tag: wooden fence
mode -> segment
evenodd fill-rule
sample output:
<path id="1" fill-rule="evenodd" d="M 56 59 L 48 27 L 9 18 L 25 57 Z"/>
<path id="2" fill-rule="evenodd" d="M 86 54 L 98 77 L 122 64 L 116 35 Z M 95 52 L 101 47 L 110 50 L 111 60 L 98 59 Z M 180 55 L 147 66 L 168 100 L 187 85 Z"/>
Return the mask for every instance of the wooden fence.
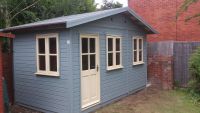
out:
<path id="1" fill-rule="evenodd" d="M 178 85 L 182 87 L 187 87 L 187 84 L 189 80 L 189 73 L 188 62 L 191 55 L 197 47 L 200 47 L 200 42 L 177 42 L 169 41 L 166 41 L 162 42 L 152 42 L 148 43 L 148 75 L 149 79 L 153 78 L 159 78 L 154 80 L 155 82 L 155 80 L 161 83 L 162 86 L 167 86 L 169 87 L 174 85 L 171 85 L 175 83 Z"/>
<path id="2" fill-rule="evenodd" d="M 200 46 L 200 42 L 174 42 L 174 82 L 183 87 L 186 87 L 189 80 L 189 74 L 188 63 L 190 56 L 194 51 L 196 48 Z"/>

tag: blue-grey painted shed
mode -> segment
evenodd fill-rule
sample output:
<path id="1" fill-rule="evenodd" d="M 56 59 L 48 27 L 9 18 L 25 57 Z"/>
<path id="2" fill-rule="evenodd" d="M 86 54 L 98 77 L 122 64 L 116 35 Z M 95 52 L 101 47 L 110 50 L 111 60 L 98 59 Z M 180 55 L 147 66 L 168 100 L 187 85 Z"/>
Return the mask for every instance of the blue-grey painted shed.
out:
<path id="1" fill-rule="evenodd" d="M 33 23 L 12 27 L 1 30 L 5 32 L 10 31 L 16 34 L 14 41 L 14 79 L 15 101 L 16 103 L 38 110 L 49 113 L 53 112 L 62 113 L 86 113 L 94 110 L 116 100 L 145 87 L 147 80 L 147 49 L 146 35 L 158 33 L 154 29 L 143 20 L 132 10 L 126 7 L 108 10 L 69 16 L 65 16 Z"/>

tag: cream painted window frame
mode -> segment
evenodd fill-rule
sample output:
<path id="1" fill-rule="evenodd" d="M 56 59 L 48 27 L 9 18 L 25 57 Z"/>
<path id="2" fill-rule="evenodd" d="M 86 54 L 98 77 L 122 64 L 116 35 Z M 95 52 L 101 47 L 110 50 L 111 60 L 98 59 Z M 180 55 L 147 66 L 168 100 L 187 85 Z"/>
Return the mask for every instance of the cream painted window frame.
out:
<path id="1" fill-rule="evenodd" d="M 133 65 L 137 65 L 144 64 L 144 46 L 143 48 L 144 44 L 144 39 L 141 37 L 133 37 L 132 42 L 132 46 L 133 60 Z M 139 61 L 139 52 L 142 51 L 142 59 L 143 60 Z M 139 40 L 142 40 L 142 47 L 140 50 L 139 45 Z M 136 45 L 137 49 L 134 48 L 134 40 L 136 40 L 136 41 L 137 47 Z M 137 52 L 137 56 L 134 55 L 135 50 Z M 135 57 L 138 57 L 136 58 L 137 60 L 135 63 L 134 59 Z"/>
<path id="2" fill-rule="evenodd" d="M 50 33 L 48 34 L 37 34 L 36 37 L 36 55 L 37 67 L 36 65 L 37 69 L 37 72 L 34 74 L 38 75 L 51 76 L 60 76 L 59 73 L 59 38 L 58 33 Z M 44 53 L 45 57 L 46 69 L 45 71 L 39 70 L 39 49 L 38 51 L 39 46 L 38 41 L 40 39 L 45 39 L 45 55 Z M 57 52 L 56 54 L 50 54 L 49 51 L 49 39 L 51 38 L 56 38 L 56 42 L 57 46 L 56 48 Z M 50 59 L 49 57 L 51 56 L 57 56 L 57 70 L 56 72 L 52 71 L 50 71 Z"/>
<path id="3" fill-rule="evenodd" d="M 107 35 L 106 38 L 106 51 L 107 61 L 106 59 L 107 65 L 107 70 L 110 71 L 108 70 L 113 70 L 123 68 L 122 61 L 122 36 L 112 35 Z M 108 51 L 108 39 L 111 38 L 113 39 L 113 51 L 111 52 Z M 109 53 L 113 53 L 113 66 L 108 66 L 108 60 L 109 62 L 108 58 L 108 55 Z M 120 39 L 120 51 L 116 51 L 116 39 Z M 116 53 L 120 53 L 120 65 L 116 65 Z"/>

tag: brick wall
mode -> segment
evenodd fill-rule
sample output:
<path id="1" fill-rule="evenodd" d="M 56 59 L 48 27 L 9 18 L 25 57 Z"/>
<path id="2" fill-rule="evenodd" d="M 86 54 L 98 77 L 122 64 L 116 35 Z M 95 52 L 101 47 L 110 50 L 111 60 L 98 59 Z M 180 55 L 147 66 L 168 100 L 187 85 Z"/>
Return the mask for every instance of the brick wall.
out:
<path id="1" fill-rule="evenodd" d="M 4 108 L 3 99 L 3 82 L 2 81 L 3 77 L 3 73 L 2 60 L 2 54 L 1 49 L 2 51 L 1 47 L 2 43 L 0 40 L 0 113 L 3 113 Z"/>
<path id="2" fill-rule="evenodd" d="M 172 89 L 173 87 L 173 52 L 173 48 L 174 42 L 172 41 L 167 41 L 163 42 L 149 42 L 148 45 L 148 78 L 154 86 L 155 85 L 159 86 L 163 89 Z"/>
<path id="3" fill-rule="evenodd" d="M 161 84 L 162 88 L 165 89 L 169 89 L 173 87 L 173 85 L 174 79 L 173 81 L 174 73 L 173 66 L 175 61 L 174 60 L 174 54 L 173 46 L 174 42 L 172 41 L 188 41 L 186 42 L 200 41 L 200 26 L 197 19 L 193 19 L 189 22 L 185 22 L 186 18 L 195 14 L 199 12 L 200 10 L 200 2 L 191 5 L 187 12 L 185 12 L 176 19 L 176 14 L 184 0 L 128 0 L 129 4 L 129 7 L 133 9 L 145 20 L 154 28 L 160 33 L 158 34 L 152 35 L 148 35 L 148 40 L 149 44 L 148 51 L 148 74 L 149 80 L 150 80 L 154 83 Z M 187 64 L 182 64 L 185 65 Z"/>
<path id="4" fill-rule="evenodd" d="M 185 0 L 128 0 L 129 2 L 129 7 L 133 9 L 151 25 L 159 32 L 159 34 L 153 35 L 149 35 L 148 37 L 148 41 L 153 42 L 164 41 L 168 40 L 187 41 L 200 41 L 200 27 L 197 19 L 194 19 L 188 22 L 185 22 L 185 19 L 189 16 L 193 16 L 191 15 L 195 14 L 200 11 L 200 2 L 196 3 L 198 4 L 193 4 L 188 10 L 188 11 L 184 13 L 176 20 L 176 13 L 179 8 L 183 2 Z"/>

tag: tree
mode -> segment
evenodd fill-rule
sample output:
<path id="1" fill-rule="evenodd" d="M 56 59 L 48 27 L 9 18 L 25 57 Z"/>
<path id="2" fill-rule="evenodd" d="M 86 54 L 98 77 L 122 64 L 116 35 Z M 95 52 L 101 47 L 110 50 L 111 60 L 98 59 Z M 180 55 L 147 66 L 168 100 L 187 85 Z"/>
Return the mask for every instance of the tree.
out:
<path id="1" fill-rule="evenodd" d="M 103 0 L 103 6 L 102 4 L 100 9 L 103 10 L 115 8 L 118 8 L 123 7 L 123 4 L 122 4 L 118 2 L 114 2 L 113 0 L 109 1 L 107 0 Z"/>
<path id="2" fill-rule="evenodd" d="M 200 48 L 197 48 L 194 53 L 190 56 L 189 63 L 190 78 L 191 78 L 189 82 L 189 85 L 190 93 L 194 94 L 196 93 L 200 95 Z"/>
<path id="3" fill-rule="evenodd" d="M 192 4 L 199 2 L 199 0 L 185 0 L 181 6 L 177 13 L 177 18 L 184 12 L 188 10 L 189 6 L 190 8 Z M 198 13 L 193 15 L 187 18 L 186 17 L 186 21 L 188 21 L 192 19 L 200 17 L 200 12 Z M 199 20 L 199 25 L 200 23 L 200 18 Z"/>
<path id="4" fill-rule="evenodd" d="M 0 0 L 0 28 L 8 27 L 17 25 L 29 23 L 41 20 L 52 18 L 60 16 L 63 16 L 71 14 L 83 13 L 88 12 L 95 11 L 96 9 L 96 5 L 94 1 L 95 0 Z"/>
<path id="5" fill-rule="evenodd" d="M 40 1 L 41 0 L 31 0 L 28 2 L 27 0 L 25 3 L 25 0 L 19 1 L 21 0 L 1 0 L 0 3 L 0 11 L 1 23 L 0 25 L 4 27 L 9 27 L 11 25 L 11 21 L 15 19 L 16 15 L 17 16 L 28 9 L 32 7 Z M 26 7 L 21 7 L 22 5 Z"/>

